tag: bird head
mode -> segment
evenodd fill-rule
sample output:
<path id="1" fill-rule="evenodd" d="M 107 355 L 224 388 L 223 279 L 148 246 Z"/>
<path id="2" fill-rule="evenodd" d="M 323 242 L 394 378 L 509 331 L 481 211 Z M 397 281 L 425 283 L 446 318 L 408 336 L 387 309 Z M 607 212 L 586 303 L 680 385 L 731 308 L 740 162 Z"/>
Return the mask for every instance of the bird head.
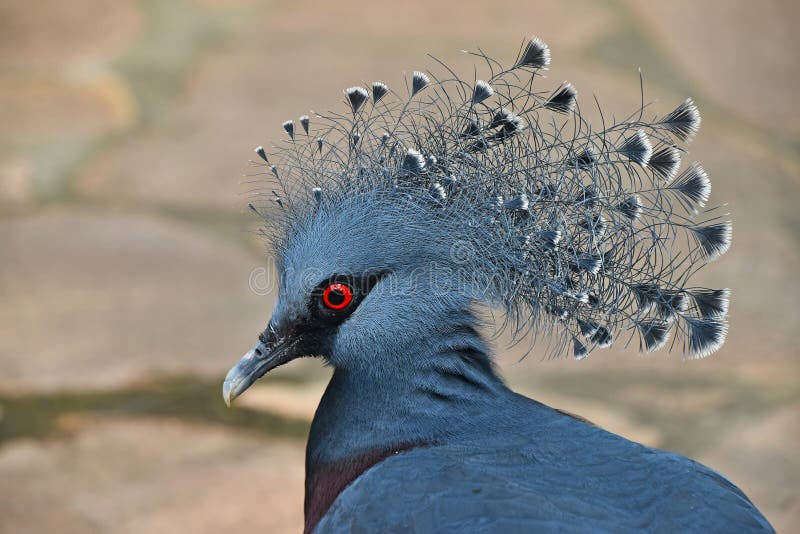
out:
<path id="1" fill-rule="evenodd" d="M 228 404 L 268 370 L 301 356 L 320 356 L 336 368 L 355 369 L 362 373 L 410 372 L 425 363 L 413 348 L 457 327 L 474 324 L 470 305 L 479 302 L 502 311 L 514 334 L 549 338 L 552 353 L 571 352 L 577 360 L 611 344 L 624 332 L 646 352 L 662 349 L 672 337 L 692 357 L 703 357 L 720 348 L 726 335 L 727 291 L 693 287 L 689 280 L 699 267 L 724 253 L 730 244 L 731 225 L 706 207 L 711 183 L 700 164 L 691 164 L 679 175 L 683 144 L 697 132 L 701 117 L 690 99 L 662 117 L 644 120 L 642 108 L 623 121 L 592 128 L 580 112 L 575 88 L 565 83 L 550 92 L 534 91 L 534 82 L 550 62 L 550 50 L 536 37 L 525 44 L 511 68 L 483 56 L 490 68 L 485 80 L 461 80 L 450 69 L 441 79 L 415 70 L 403 96 L 393 92 L 383 82 L 344 90 L 345 111 L 282 123 L 288 138 L 271 152 L 257 147 L 256 187 L 250 208 L 264 220 L 262 231 L 274 249 L 279 279 L 279 296 L 269 324 L 225 380 L 223 395 Z"/>
<path id="2" fill-rule="evenodd" d="M 279 297 L 268 325 L 254 346 L 227 375 L 224 387 L 224 398 L 228 404 L 267 371 L 301 356 L 318 356 L 334 367 L 367 373 L 396 375 L 398 369 L 411 369 L 416 362 L 409 355 L 418 353 L 412 346 L 459 319 L 460 314 L 470 316 L 469 305 L 481 296 L 471 288 L 471 277 L 467 275 L 458 245 L 445 221 L 429 226 L 415 226 L 414 221 L 433 221 L 426 212 L 430 208 L 406 197 L 372 192 L 320 203 L 301 217 L 296 218 L 278 252 Z"/>

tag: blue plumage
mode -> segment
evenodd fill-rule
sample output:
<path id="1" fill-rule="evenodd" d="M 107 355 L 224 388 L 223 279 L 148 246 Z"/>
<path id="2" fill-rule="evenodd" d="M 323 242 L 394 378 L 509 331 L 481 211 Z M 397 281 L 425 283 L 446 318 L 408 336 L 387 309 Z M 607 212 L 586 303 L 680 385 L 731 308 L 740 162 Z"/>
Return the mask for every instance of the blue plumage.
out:
<path id="1" fill-rule="evenodd" d="M 485 414 L 474 421 L 487 430 L 476 432 L 472 429 L 440 446 L 420 447 L 392 456 L 365 473 L 341 493 L 317 527 L 316 532 L 483 532 L 501 533 L 522 532 L 736 532 L 771 531 L 771 527 L 745 496 L 720 474 L 681 456 L 643 447 L 563 415 L 527 399 L 503 395 L 500 402 L 485 407 Z M 518 420 L 508 421 L 509 414 Z"/>
<path id="2" fill-rule="evenodd" d="M 658 350 L 675 334 L 692 356 L 705 356 L 720 347 L 725 338 L 728 291 L 690 287 L 689 277 L 699 265 L 725 252 L 731 236 L 726 222 L 695 220 L 695 207 L 708 200 L 708 178 L 699 166 L 670 185 L 680 163 L 675 141 L 684 141 L 696 133 L 700 115 L 689 100 L 663 120 L 643 121 L 642 115 L 595 133 L 580 115 L 573 86 L 542 94 L 530 91 L 529 81 L 551 60 L 548 47 L 536 38 L 526 44 L 513 68 L 500 70 L 489 60 L 490 76 L 471 82 L 414 72 L 406 99 L 396 103 L 384 83 L 346 89 L 346 113 L 300 120 L 306 137 L 285 125 L 290 141 L 272 154 L 257 150 L 274 178 L 252 207 L 268 221 L 265 231 L 274 247 L 280 275 L 279 300 L 257 345 L 230 371 L 222 391 L 228 404 L 268 370 L 302 356 L 319 356 L 335 369 L 314 418 L 307 448 L 306 531 L 325 532 L 738 531 L 771 529 L 767 522 L 741 492 L 720 475 L 685 458 L 639 445 L 511 392 L 495 372 L 475 306 L 482 303 L 503 310 L 515 334 L 545 341 L 549 333 L 556 353 L 568 347 L 578 360 L 615 342 L 621 335 L 638 336 L 643 351 Z M 688 196 L 693 202 L 685 215 L 674 209 L 687 201 L 669 195 Z M 567 117 L 562 125 L 544 120 L 543 113 Z M 694 236 L 695 248 L 679 251 L 688 235 Z"/>

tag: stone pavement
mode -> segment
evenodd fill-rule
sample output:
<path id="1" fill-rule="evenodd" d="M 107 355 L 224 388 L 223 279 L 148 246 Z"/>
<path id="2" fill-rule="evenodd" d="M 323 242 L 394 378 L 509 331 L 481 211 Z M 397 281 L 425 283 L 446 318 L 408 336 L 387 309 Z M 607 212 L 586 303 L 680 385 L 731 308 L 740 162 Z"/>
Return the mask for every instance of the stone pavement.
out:
<path id="1" fill-rule="evenodd" d="M 127 532 L 254 530 L 296 533 L 302 520 L 303 428 L 311 416 L 328 372 L 316 362 L 295 362 L 247 393 L 238 411 L 222 411 L 217 382 L 268 321 L 274 297 L 256 295 L 247 284 L 252 271 L 265 265 L 253 218 L 244 211 L 248 187 L 241 175 L 255 146 L 281 137 L 280 121 L 338 105 L 342 88 L 377 78 L 399 86 L 404 72 L 433 66 L 427 51 L 467 73 L 471 62 L 458 50 L 479 47 L 497 57 L 512 58 L 526 35 L 539 34 L 554 50 L 548 84 L 571 80 L 588 103 L 594 94 L 609 114 L 623 115 L 639 105 L 639 66 L 654 113 L 668 111 L 687 96 L 695 98 L 703 114 L 703 127 L 687 159 L 699 158 L 714 180 L 714 202 L 726 202 L 733 215 L 735 240 L 729 255 L 705 271 L 700 279 L 732 287 L 731 335 L 723 351 L 706 361 L 682 363 L 678 354 L 641 357 L 621 349 L 580 362 L 543 360 L 536 351 L 520 363 L 516 349 L 499 360 L 515 387 L 552 405 L 575 412 L 627 437 L 692 455 L 727 474 L 756 500 L 779 531 L 800 522 L 800 467 L 796 459 L 800 376 L 797 350 L 800 236 L 800 109 L 795 100 L 800 73 L 796 63 L 798 9 L 794 2 L 686 1 L 654 3 L 641 0 L 494 3 L 414 2 L 386 4 L 295 2 L 285 4 L 255 0 L 85 0 L 76 2 L 5 0 L 0 9 L 0 343 L 0 531 Z"/>

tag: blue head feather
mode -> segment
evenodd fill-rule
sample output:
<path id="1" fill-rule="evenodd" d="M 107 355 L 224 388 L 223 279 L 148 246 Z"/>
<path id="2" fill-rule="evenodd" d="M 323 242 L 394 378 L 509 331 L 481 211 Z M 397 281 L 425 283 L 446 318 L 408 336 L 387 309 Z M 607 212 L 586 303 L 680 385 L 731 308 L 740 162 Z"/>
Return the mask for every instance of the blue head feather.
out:
<path id="1" fill-rule="evenodd" d="M 345 91 L 346 113 L 316 114 L 305 137 L 291 130 L 289 139 L 268 155 L 256 149 L 270 169 L 264 195 L 254 198 L 253 208 L 267 220 L 264 231 L 274 245 L 284 277 L 279 309 L 304 306 L 314 283 L 312 270 L 322 279 L 333 274 L 391 271 L 395 274 L 436 270 L 441 281 L 467 299 L 502 309 L 514 334 L 549 339 L 553 354 L 572 349 L 580 359 L 595 349 L 607 347 L 620 336 L 638 337 L 643 350 L 653 350 L 650 328 L 670 301 L 641 305 L 636 287 L 656 286 L 656 299 L 679 293 L 689 305 L 670 314 L 667 329 L 692 357 L 704 356 L 721 346 L 725 327 L 708 337 L 703 305 L 692 298 L 691 274 L 728 249 L 731 226 L 705 207 L 711 185 L 704 170 L 696 164 L 671 184 L 680 164 L 679 144 L 696 133 L 701 119 L 691 99 L 661 119 L 644 120 L 643 109 L 623 121 L 594 130 L 580 113 L 576 90 L 568 83 L 553 92 L 531 90 L 540 69 L 549 64 L 549 48 L 539 39 L 531 39 L 512 68 L 498 68 L 499 63 L 486 57 L 491 73 L 482 80 L 442 79 L 416 71 L 406 97 L 398 97 L 379 82 L 373 84 L 373 99 L 365 88 L 351 87 Z M 605 336 L 587 336 L 579 325 L 588 321 L 602 326 Z M 436 307 L 438 296 L 419 295 Z M 714 323 L 724 324 L 724 317 L 714 315 Z"/>

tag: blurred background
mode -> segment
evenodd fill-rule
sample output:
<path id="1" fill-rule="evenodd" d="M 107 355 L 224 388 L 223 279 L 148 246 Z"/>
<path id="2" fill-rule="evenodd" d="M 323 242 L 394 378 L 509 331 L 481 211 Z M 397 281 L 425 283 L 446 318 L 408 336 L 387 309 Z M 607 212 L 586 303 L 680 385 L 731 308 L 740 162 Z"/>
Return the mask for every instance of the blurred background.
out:
<path id="1" fill-rule="evenodd" d="M 240 180 L 254 146 L 283 138 L 280 121 L 340 105 L 343 87 L 379 79 L 398 87 L 405 72 L 434 67 L 429 51 L 471 77 L 471 62 L 460 50 L 478 48 L 511 62 L 524 38 L 536 33 L 552 46 L 553 60 L 546 87 L 572 80 L 585 103 L 595 94 L 608 114 L 625 115 L 639 106 L 639 66 L 652 112 L 665 113 L 691 95 L 703 113 L 703 125 L 686 159 L 700 159 L 713 179 L 713 203 L 727 202 L 735 225 L 731 253 L 701 272 L 700 283 L 733 288 L 730 338 L 722 351 L 703 361 L 683 361 L 679 353 L 644 356 L 622 349 L 594 354 L 588 361 L 547 360 L 537 351 L 524 360 L 498 342 L 501 368 L 513 387 L 546 403 L 582 415 L 626 437 L 691 456 L 720 471 L 742 487 L 780 531 L 794 531 L 800 523 L 800 378 L 798 261 L 800 257 L 800 109 L 797 104 L 800 8 L 796 2 L 692 1 L 338 2 L 230 0 L 0 0 L 0 532 L 297 532 L 301 531 L 305 436 L 329 372 L 317 361 L 295 362 L 266 377 L 230 410 L 221 402 L 220 385 L 225 372 L 255 340 L 269 318 L 275 295 L 259 296 L 248 287 L 249 276 L 266 263 Z"/>

